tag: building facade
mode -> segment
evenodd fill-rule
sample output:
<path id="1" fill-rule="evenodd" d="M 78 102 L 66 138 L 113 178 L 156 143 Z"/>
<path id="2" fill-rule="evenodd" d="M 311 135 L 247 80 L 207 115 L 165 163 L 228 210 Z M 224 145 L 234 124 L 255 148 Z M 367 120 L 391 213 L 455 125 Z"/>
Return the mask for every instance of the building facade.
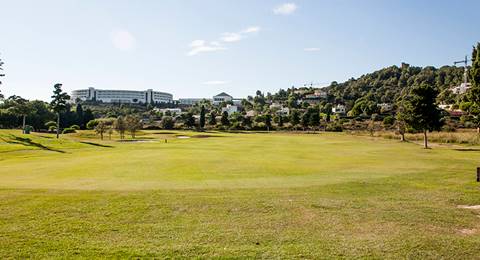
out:
<path id="1" fill-rule="evenodd" d="M 167 103 L 171 103 L 173 100 L 173 95 L 169 93 L 154 91 L 151 89 L 144 91 L 122 90 L 104 90 L 92 88 L 87 89 L 77 90 L 72 91 L 71 95 L 71 99 L 73 102 L 82 101 L 95 101 L 107 103 L 127 103 L 146 104 Z"/>

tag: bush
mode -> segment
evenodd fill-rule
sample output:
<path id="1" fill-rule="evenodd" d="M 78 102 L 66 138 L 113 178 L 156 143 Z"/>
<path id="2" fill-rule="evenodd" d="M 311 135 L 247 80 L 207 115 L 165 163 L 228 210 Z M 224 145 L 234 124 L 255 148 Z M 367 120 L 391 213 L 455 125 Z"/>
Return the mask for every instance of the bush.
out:
<path id="1" fill-rule="evenodd" d="M 386 126 L 390 126 L 394 124 L 395 120 L 396 119 L 392 116 L 386 116 L 383 120 L 383 125 Z"/>
<path id="2" fill-rule="evenodd" d="M 76 125 L 73 125 L 69 127 L 75 130 L 80 130 L 80 126 Z"/>
<path id="3" fill-rule="evenodd" d="M 65 128 L 62 132 L 62 134 L 76 133 L 76 130 L 72 128 Z"/>
<path id="4" fill-rule="evenodd" d="M 48 131 L 51 132 L 55 132 L 56 130 L 56 125 L 51 125 L 53 126 L 49 126 Z"/>
<path id="5" fill-rule="evenodd" d="M 174 121 L 172 117 L 170 116 L 164 116 L 161 121 L 161 126 L 163 129 L 170 130 L 174 128 Z"/>
<path id="6" fill-rule="evenodd" d="M 342 125 L 338 124 L 328 124 L 326 127 L 325 131 L 332 132 L 342 132 L 343 130 L 343 129 Z"/>
<path id="7" fill-rule="evenodd" d="M 87 123 L 86 128 L 90 130 L 94 129 L 97 125 L 98 125 L 99 121 L 95 119 L 93 120 L 91 120 Z"/>
<path id="8" fill-rule="evenodd" d="M 53 126 L 55 129 L 57 124 L 55 121 L 47 121 L 49 122 L 45 123 L 45 126 L 49 129 Z"/>

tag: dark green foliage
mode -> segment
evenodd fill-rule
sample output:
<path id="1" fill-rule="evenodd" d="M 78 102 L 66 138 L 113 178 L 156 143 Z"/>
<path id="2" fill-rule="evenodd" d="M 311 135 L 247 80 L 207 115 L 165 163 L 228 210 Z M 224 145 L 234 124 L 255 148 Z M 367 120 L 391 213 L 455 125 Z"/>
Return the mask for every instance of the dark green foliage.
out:
<path id="1" fill-rule="evenodd" d="M 472 66 L 470 70 L 471 82 L 472 86 L 468 94 L 468 99 L 470 100 L 471 104 L 469 107 L 468 111 L 471 117 L 472 121 L 477 126 L 477 130 L 480 134 L 480 42 L 477 43 L 477 47 L 473 49 L 472 56 Z"/>
<path id="2" fill-rule="evenodd" d="M 174 128 L 174 121 L 172 117 L 170 116 L 163 116 L 161 122 L 161 126 L 163 129 L 170 130 Z"/>
<path id="3" fill-rule="evenodd" d="M 290 122 L 293 127 L 296 127 L 300 122 L 300 114 L 298 110 L 294 109 L 291 111 L 290 118 Z"/>
<path id="4" fill-rule="evenodd" d="M 438 93 L 432 86 L 425 83 L 420 84 L 422 85 L 412 87 L 407 95 L 405 96 L 400 104 L 401 109 L 398 112 L 398 118 L 406 123 L 407 126 L 415 130 L 424 132 L 425 136 L 425 149 L 428 146 L 426 138 L 426 131 L 440 130 L 443 123 L 441 110 L 437 107 L 436 98 Z"/>
<path id="5" fill-rule="evenodd" d="M 62 134 L 65 134 L 74 133 L 77 131 L 73 128 L 64 128 L 62 132 Z"/>
<path id="6" fill-rule="evenodd" d="M 182 119 L 186 127 L 191 128 L 195 126 L 195 118 L 194 118 L 192 113 L 190 112 L 189 112 L 182 115 Z"/>
<path id="7" fill-rule="evenodd" d="M 99 121 L 94 119 L 92 120 L 91 120 L 86 124 L 86 128 L 90 130 L 94 129 L 97 125 L 98 125 Z"/>
<path id="8" fill-rule="evenodd" d="M 211 126 L 215 126 L 216 124 L 216 114 L 213 110 L 211 113 L 210 111 L 208 124 Z"/>
<path id="9" fill-rule="evenodd" d="M 229 117 L 228 119 L 228 114 L 225 110 L 222 114 L 221 120 L 221 124 L 224 126 L 229 126 L 230 124 Z"/>
<path id="10" fill-rule="evenodd" d="M 202 105 L 201 107 L 200 114 L 199 125 L 202 130 L 204 128 L 206 119 L 205 118 L 206 111 L 205 110 L 205 106 Z"/>
<path id="11" fill-rule="evenodd" d="M 395 120 L 395 118 L 394 117 L 389 115 L 390 116 L 386 116 L 383 120 L 383 125 L 386 126 L 392 126 L 394 124 Z"/>

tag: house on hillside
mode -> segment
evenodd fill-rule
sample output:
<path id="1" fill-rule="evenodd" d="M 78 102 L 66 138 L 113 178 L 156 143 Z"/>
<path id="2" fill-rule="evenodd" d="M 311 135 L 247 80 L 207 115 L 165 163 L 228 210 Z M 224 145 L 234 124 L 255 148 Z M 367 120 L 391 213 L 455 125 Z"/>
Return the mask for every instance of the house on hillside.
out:
<path id="1" fill-rule="evenodd" d="M 226 111 L 228 114 L 229 115 L 234 114 L 232 113 L 238 112 L 238 108 L 237 106 L 228 104 L 226 107 L 222 108 L 222 113 Z"/>
<path id="2" fill-rule="evenodd" d="M 233 100 L 233 97 L 228 94 L 224 92 L 221 93 L 213 97 L 213 104 L 216 105 L 217 105 L 223 102 L 228 102 Z"/>
<path id="3" fill-rule="evenodd" d="M 332 107 L 332 113 L 337 114 L 346 114 L 346 109 L 345 105 L 339 104 L 335 105 L 337 106 Z"/>

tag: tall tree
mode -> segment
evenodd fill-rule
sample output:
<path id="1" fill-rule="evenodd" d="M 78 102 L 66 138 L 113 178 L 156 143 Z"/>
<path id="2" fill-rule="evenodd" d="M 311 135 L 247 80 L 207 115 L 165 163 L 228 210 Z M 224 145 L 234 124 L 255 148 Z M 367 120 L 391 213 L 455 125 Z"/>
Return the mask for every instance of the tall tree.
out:
<path id="1" fill-rule="evenodd" d="M 270 129 L 272 125 L 272 117 L 271 115 L 267 113 L 265 116 L 265 126 L 267 127 L 267 131 L 270 131 Z"/>
<path id="2" fill-rule="evenodd" d="M 127 129 L 130 133 L 132 138 L 135 139 L 137 131 L 141 129 L 143 126 L 142 122 L 141 122 L 140 118 L 139 118 L 135 116 L 127 115 L 125 118 L 126 127 Z"/>
<path id="3" fill-rule="evenodd" d="M 85 125 L 84 124 L 84 113 L 83 108 L 80 102 L 76 106 L 76 111 L 77 124 L 82 128 L 80 129 L 84 129 Z"/>
<path id="4" fill-rule="evenodd" d="M 206 110 L 205 112 L 205 107 L 203 104 L 201 107 L 200 114 L 200 118 L 199 123 L 200 129 L 204 130 L 203 129 L 205 125 L 205 116 Z"/>
<path id="5" fill-rule="evenodd" d="M 230 121 L 229 120 L 227 111 L 224 111 L 222 114 L 221 120 L 221 124 L 224 126 L 228 126 L 227 127 L 230 125 Z"/>
<path id="6" fill-rule="evenodd" d="M 33 113 L 32 108 L 32 107 L 29 101 L 19 96 L 13 96 L 9 98 L 9 101 L 11 101 L 12 106 L 8 108 L 8 112 L 16 116 L 21 117 L 22 117 L 22 133 L 25 133 L 26 121 L 26 117 L 31 114 Z"/>
<path id="7" fill-rule="evenodd" d="M 54 85 L 54 89 L 52 97 L 51 96 L 52 100 L 50 104 L 51 109 L 57 114 L 57 122 L 56 137 L 59 138 L 60 130 L 60 113 L 65 111 L 67 107 L 67 102 L 70 98 L 70 96 L 66 93 L 62 91 L 62 84 L 58 83 Z"/>
<path id="8" fill-rule="evenodd" d="M 124 117 L 120 116 L 114 121 L 114 128 L 119 134 L 120 135 L 120 139 L 123 140 L 125 135 L 125 130 L 126 132 L 127 126 Z"/>
<path id="9" fill-rule="evenodd" d="M 299 110 L 293 109 L 290 115 L 290 122 L 294 129 L 296 130 L 297 125 L 300 123 L 300 115 L 298 111 Z"/>
<path id="10" fill-rule="evenodd" d="M 1 77 L 3 77 L 6 75 L 3 72 L 3 66 L 4 62 L 3 62 L 0 57 L 0 85 L 1 87 L 2 83 Z M 3 95 L 0 90 L 0 99 L 3 99 L 4 96 Z"/>
<path id="11" fill-rule="evenodd" d="M 473 48 L 472 57 L 472 66 L 470 70 L 471 82 L 472 85 L 468 95 L 468 97 L 472 104 L 469 109 L 470 114 L 474 120 L 477 126 L 477 133 L 480 133 L 480 42 Z"/>
<path id="12" fill-rule="evenodd" d="M 209 120 L 208 124 L 211 126 L 215 126 L 217 124 L 216 119 L 216 113 L 213 111 L 211 111 L 209 115 Z"/>
<path id="13" fill-rule="evenodd" d="M 420 85 L 412 87 L 408 94 L 404 98 L 402 104 L 403 108 L 398 112 L 402 113 L 398 116 L 403 119 L 408 126 L 418 131 L 422 131 L 424 136 L 424 148 L 428 149 L 428 142 L 427 131 L 440 130 L 443 123 L 441 112 L 441 110 L 437 107 L 436 100 L 438 93 L 431 85 L 424 83 Z"/>

